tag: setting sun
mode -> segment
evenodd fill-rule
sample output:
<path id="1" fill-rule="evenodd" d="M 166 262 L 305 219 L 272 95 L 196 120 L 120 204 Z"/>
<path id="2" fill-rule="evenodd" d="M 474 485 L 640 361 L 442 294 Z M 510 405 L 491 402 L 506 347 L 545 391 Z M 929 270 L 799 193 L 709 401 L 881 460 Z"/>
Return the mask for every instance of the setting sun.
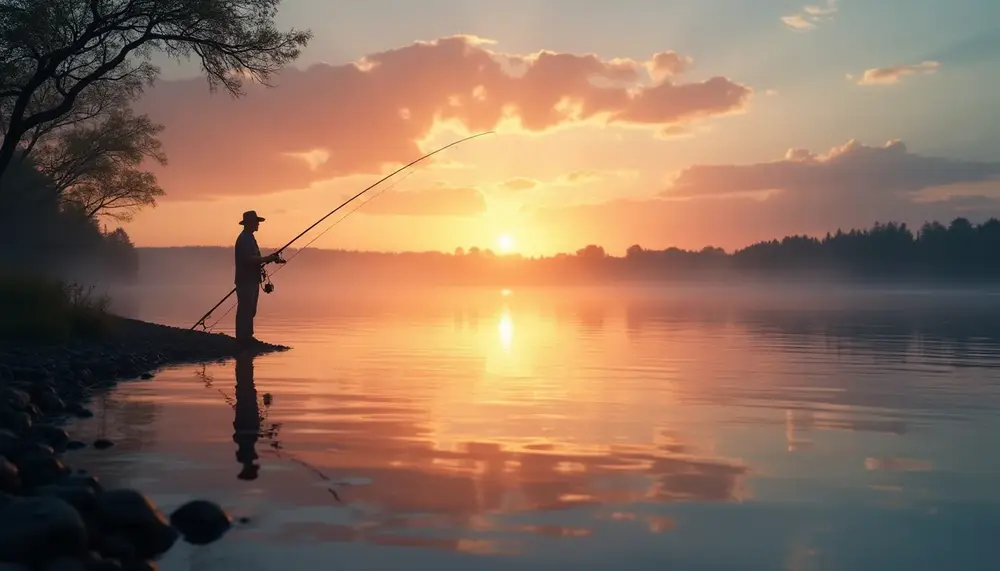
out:
<path id="1" fill-rule="evenodd" d="M 515 244 L 513 237 L 509 234 L 504 233 L 497 237 L 497 246 L 501 253 L 509 253 L 513 251 Z"/>

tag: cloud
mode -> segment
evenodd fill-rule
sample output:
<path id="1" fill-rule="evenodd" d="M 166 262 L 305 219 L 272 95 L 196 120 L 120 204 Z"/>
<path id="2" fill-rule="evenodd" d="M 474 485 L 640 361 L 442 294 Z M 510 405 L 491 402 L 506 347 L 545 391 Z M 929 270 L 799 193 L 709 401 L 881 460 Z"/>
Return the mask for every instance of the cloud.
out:
<path id="1" fill-rule="evenodd" d="M 840 197 L 871 196 L 877 193 L 893 193 L 912 194 L 924 189 L 954 184 L 991 180 L 1000 175 L 1000 162 L 979 162 L 924 156 L 909 152 L 902 141 L 895 140 L 874 148 L 852 140 L 841 146 L 832 148 L 826 154 L 818 155 L 804 149 L 790 149 L 782 160 L 748 165 L 696 165 L 684 169 L 664 195 L 671 197 L 691 197 L 779 190 L 813 194 L 832 193 Z"/>
<path id="2" fill-rule="evenodd" d="M 722 76 L 699 81 L 676 82 L 667 77 L 653 85 L 642 82 L 649 67 L 662 71 L 679 69 L 680 56 L 656 54 L 650 62 L 546 51 L 525 55 L 495 52 L 486 41 L 468 36 L 454 36 L 371 54 L 360 61 L 342 65 L 317 64 L 305 69 L 286 69 L 275 79 L 276 89 L 248 84 L 247 95 L 240 99 L 209 95 L 202 79 L 160 82 L 141 102 L 140 108 L 166 127 L 162 137 L 171 165 L 157 171 L 169 199 L 239 194 L 267 193 L 304 187 L 315 181 L 359 173 L 375 173 L 386 165 L 407 162 L 422 154 L 419 145 L 443 122 L 459 122 L 472 132 L 503 126 L 538 132 L 587 121 L 607 125 L 644 126 L 657 131 L 745 109 L 753 90 Z"/>
<path id="3" fill-rule="evenodd" d="M 560 176 L 553 183 L 564 186 L 572 186 L 588 184 L 610 178 L 633 178 L 638 176 L 638 172 L 630 170 L 581 170 L 569 172 Z"/>
<path id="4" fill-rule="evenodd" d="M 474 188 L 458 187 L 448 187 L 429 190 L 388 191 L 360 207 L 359 213 L 373 215 L 422 216 L 465 217 L 478 216 L 486 211 L 486 202 L 481 192 Z"/>
<path id="5" fill-rule="evenodd" d="M 937 72 L 940 67 L 940 63 L 936 61 L 924 61 L 916 64 L 903 64 L 889 67 L 873 68 L 865 70 L 862 76 L 857 80 L 857 84 L 865 86 L 878 85 L 889 85 L 898 83 L 902 77 L 917 74 L 932 74 Z M 853 76 L 848 75 L 848 79 L 854 80 Z"/>
<path id="6" fill-rule="evenodd" d="M 664 79 L 682 74 L 689 67 L 692 62 L 691 58 L 687 56 L 683 56 L 673 51 L 658 52 L 647 62 L 645 66 L 651 78 L 655 81 L 661 81 Z"/>
<path id="7" fill-rule="evenodd" d="M 802 11 L 791 15 L 784 16 L 780 19 L 786 26 L 794 30 L 802 32 L 811 30 L 816 28 L 818 23 L 832 19 L 833 15 L 838 11 L 836 0 L 827 0 L 826 4 L 821 6 L 817 5 L 808 5 L 803 7 Z"/>
<path id="8" fill-rule="evenodd" d="M 501 183 L 500 186 L 505 189 L 513 191 L 521 191 L 533 189 L 540 185 L 540 182 L 534 179 L 525 177 L 516 177 L 507 180 Z"/>
<path id="9" fill-rule="evenodd" d="M 804 149 L 792 149 L 780 160 L 744 165 L 695 165 L 682 170 L 659 196 L 653 198 L 537 208 L 531 223 L 544 230 L 556 249 L 571 251 L 597 239 L 610 251 L 621 252 L 633 243 L 660 248 L 670 245 L 694 249 L 712 245 L 730 249 L 791 234 L 824 235 L 828 230 L 869 227 L 874 221 L 895 221 L 918 225 L 929 220 L 948 220 L 961 215 L 977 220 L 1000 215 L 1000 161 L 971 161 L 923 155 L 909 151 L 902 141 L 892 141 L 880 146 L 867 146 L 854 140 L 819 155 Z M 600 239 L 592 236 L 592 228 L 601 227 Z"/>

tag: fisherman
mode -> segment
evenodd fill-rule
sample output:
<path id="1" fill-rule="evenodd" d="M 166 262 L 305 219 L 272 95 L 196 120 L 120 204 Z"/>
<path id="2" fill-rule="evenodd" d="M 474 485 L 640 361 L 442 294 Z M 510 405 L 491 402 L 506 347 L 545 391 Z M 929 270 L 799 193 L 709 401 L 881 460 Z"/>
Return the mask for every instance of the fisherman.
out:
<path id="1" fill-rule="evenodd" d="M 258 216 L 255 210 L 244 212 L 240 224 L 244 226 L 235 243 L 235 285 L 237 298 L 236 323 L 236 337 L 239 342 L 247 346 L 259 343 L 253 336 L 253 321 L 256 314 L 262 276 L 262 265 L 277 262 L 281 259 L 277 253 L 262 256 L 254 235 L 265 218 Z"/>

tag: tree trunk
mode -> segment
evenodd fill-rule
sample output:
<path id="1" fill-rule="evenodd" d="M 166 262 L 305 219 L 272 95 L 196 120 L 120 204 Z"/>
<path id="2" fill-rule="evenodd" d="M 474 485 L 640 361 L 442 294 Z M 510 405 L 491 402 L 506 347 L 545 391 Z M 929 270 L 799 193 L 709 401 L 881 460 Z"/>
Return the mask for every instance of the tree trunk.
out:
<path id="1" fill-rule="evenodd" d="M 3 177 L 8 167 L 11 163 L 17 149 L 17 144 L 20 138 L 14 137 L 9 133 L 4 137 L 2 145 L 0 145 L 0 198 L 4 195 Z"/>

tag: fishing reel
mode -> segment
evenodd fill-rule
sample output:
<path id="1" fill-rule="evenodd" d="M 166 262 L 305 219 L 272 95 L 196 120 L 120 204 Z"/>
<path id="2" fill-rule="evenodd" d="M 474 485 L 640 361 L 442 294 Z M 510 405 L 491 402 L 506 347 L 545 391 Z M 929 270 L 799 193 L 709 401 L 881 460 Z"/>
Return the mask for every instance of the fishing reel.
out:
<path id="1" fill-rule="evenodd" d="M 274 286 L 267 271 L 266 270 L 263 264 L 260 269 L 261 277 L 262 289 L 265 294 L 271 294 L 274 290 Z M 281 256 L 280 252 L 275 254 L 276 258 L 273 263 L 280 264 L 284 264 L 287 262 Z"/>

